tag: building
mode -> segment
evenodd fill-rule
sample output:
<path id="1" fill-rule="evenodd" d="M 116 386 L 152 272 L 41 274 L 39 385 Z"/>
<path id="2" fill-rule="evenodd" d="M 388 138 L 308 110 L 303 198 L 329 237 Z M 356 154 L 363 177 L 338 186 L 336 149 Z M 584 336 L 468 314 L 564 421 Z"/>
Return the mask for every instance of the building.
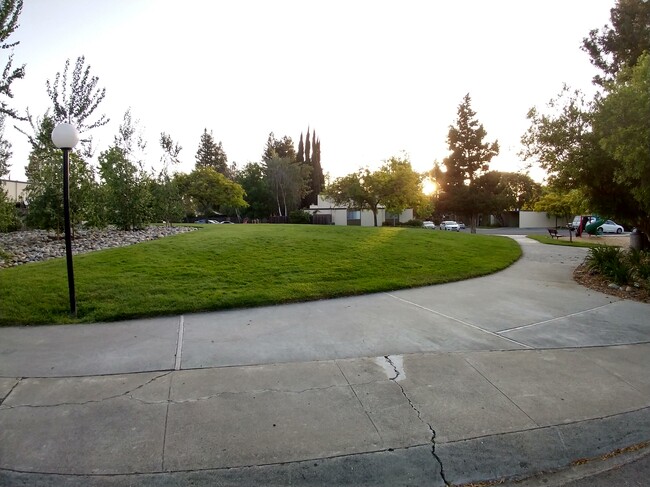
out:
<path id="1" fill-rule="evenodd" d="M 319 195 L 317 200 L 317 204 L 310 206 L 308 211 L 316 218 L 318 217 L 334 225 L 349 226 L 374 226 L 374 216 L 371 210 L 362 210 L 346 207 L 348 206 L 337 205 L 326 197 Z M 413 219 L 413 209 L 406 209 L 399 215 L 393 215 L 386 211 L 385 207 L 380 205 L 378 210 L 377 219 L 378 226 L 383 226 L 384 224 L 403 223 Z"/>
<path id="2" fill-rule="evenodd" d="M 2 184 L 1 188 L 8 194 L 8 199 L 12 201 L 19 202 L 24 202 L 26 198 L 26 189 L 28 185 L 28 182 L 10 180 L 8 179 L 0 179 L 1 184 Z"/>

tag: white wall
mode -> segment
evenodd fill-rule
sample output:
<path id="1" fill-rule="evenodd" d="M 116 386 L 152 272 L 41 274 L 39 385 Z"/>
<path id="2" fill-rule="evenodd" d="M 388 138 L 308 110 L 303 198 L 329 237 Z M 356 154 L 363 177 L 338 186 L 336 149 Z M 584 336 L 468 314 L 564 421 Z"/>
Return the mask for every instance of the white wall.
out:
<path id="1" fill-rule="evenodd" d="M 23 201 L 25 198 L 25 190 L 28 184 L 27 182 L 17 181 L 2 179 L 2 189 L 6 191 L 10 200 L 15 201 Z"/>
<path id="2" fill-rule="evenodd" d="M 546 212 L 522 211 L 519 213 L 519 228 L 529 228 L 552 227 L 560 226 L 561 227 L 566 227 L 567 223 L 563 217 L 559 216 L 557 218 L 553 215 L 548 216 Z"/>

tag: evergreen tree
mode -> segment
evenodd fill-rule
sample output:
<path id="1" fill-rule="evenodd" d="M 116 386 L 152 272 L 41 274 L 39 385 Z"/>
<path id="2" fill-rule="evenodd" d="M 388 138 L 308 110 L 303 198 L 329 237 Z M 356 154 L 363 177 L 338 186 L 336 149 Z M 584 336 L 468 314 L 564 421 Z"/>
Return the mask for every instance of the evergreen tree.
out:
<path id="1" fill-rule="evenodd" d="M 298 163 L 303 165 L 305 161 L 304 152 L 303 134 L 301 132 L 298 148 L 298 152 L 296 158 Z"/>
<path id="2" fill-rule="evenodd" d="M 440 181 L 443 193 L 440 199 L 440 207 L 444 210 L 467 214 L 470 218 L 472 234 L 476 232 L 476 220 L 481 207 L 477 192 L 473 188 L 474 180 L 489 169 L 489 162 L 499 151 L 498 142 L 489 143 L 483 141 L 487 134 L 483 126 L 475 118 L 476 114 L 471 107 L 471 99 L 468 93 L 458 107 L 456 126 L 450 126 L 447 141 L 451 153 L 443 162 L 446 167 L 446 172 L 437 172 L 442 176 Z"/>
<path id="3" fill-rule="evenodd" d="M 206 128 L 201 136 L 199 146 L 196 155 L 195 169 L 210 167 L 225 176 L 230 177 L 227 157 L 221 142 L 216 144 L 212 132 L 208 133 Z"/>
<path id="4" fill-rule="evenodd" d="M 310 137 L 309 126 L 308 128 L 306 137 L 305 148 L 305 164 L 310 165 L 311 165 L 311 146 Z"/>
<path id="5" fill-rule="evenodd" d="M 19 41 L 13 42 L 6 42 L 9 37 L 18 27 L 18 18 L 22 10 L 23 4 L 23 0 L 3 0 L 0 10 L 0 50 L 13 50 L 14 47 L 19 44 Z M 25 65 L 14 69 L 13 64 L 13 52 L 8 55 L 7 61 L 1 75 L 0 80 L 0 113 L 15 119 L 24 120 L 15 109 L 8 107 L 7 99 L 13 98 L 13 94 L 11 90 L 11 85 L 15 80 L 24 78 L 25 70 Z"/>
<path id="6" fill-rule="evenodd" d="M 267 162 L 273 158 L 276 157 L 290 160 L 292 162 L 296 162 L 297 157 L 292 139 L 288 136 L 283 136 L 282 139 L 276 139 L 273 132 L 268 135 L 267 142 L 262 157 L 263 161 Z"/>

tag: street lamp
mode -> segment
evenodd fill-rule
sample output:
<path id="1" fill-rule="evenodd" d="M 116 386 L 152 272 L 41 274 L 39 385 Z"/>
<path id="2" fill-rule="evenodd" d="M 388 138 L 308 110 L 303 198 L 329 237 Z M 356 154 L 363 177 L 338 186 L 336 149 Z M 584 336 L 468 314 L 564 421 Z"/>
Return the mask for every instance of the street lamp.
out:
<path id="1" fill-rule="evenodd" d="M 76 316 L 76 304 L 72 255 L 69 196 L 69 151 L 76 146 L 79 140 L 79 132 L 71 123 L 60 123 L 53 129 L 51 137 L 53 142 L 58 148 L 62 149 L 63 155 L 63 188 L 64 222 L 67 269 L 70 305 L 70 311 L 72 316 Z"/>

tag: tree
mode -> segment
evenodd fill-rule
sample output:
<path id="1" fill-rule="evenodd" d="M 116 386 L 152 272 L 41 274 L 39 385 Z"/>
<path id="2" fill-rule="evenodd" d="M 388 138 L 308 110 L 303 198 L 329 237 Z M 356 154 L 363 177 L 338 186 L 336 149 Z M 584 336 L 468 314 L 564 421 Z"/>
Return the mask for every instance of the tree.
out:
<path id="1" fill-rule="evenodd" d="M 181 195 L 176 179 L 170 175 L 170 166 L 179 164 L 179 155 L 182 149 L 178 143 L 174 143 L 170 135 L 163 132 L 160 135 L 160 145 L 163 151 L 163 155 L 161 158 L 162 168 L 158 175 L 152 179 L 151 185 L 152 207 L 152 220 L 157 221 L 162 220 L 168 225 L 181 220 L 184 212 Z"/>
<path id="2" fill-rule="evenodd" d="M 188 207 L 193 209 L 206 217 L 218 211 L 222 205 L 234 208 L 244 208 L 248 205 L 244 199 L 245 194 L 243 188 L 238 184 L 228 179 L 211 167 L 199 167 L 189 174 L 178 175 L 178 181 L 179 187 Z"/>
<path id="3" fill-rule="evenodd" d="M 548 187 L 547 190 L 535 204 L 534 207 L 535 211 L 547 212 L 547 214 L 561 217 L 563 221 L 568 223 L 574 215 L 586 212 L 587 208 L 585 201 L 584 196 L 580 190 L 575 189 L 568 192 L 554 190 Z M 572 234 L 570 229 L 569 234 L 571 242 L 572 240 Z"/>
<path id="4" fill-rule="evenodd" d="M 301 132 L 298 146 L 298 150 L 297 154 L 296 159 L 299 164 L 305 164 L 304 149 L 303 135 Z"/>
<path id="5" fill-rule="evenodd" d="M 615 7 L 610 10 L 611 26 L 605 25 L 600 32 L 598 29 L 591 30 L 588 37 L 584 38 L 582 49 L 588 53 L 592 64 L 603 71 L 604 76 L 596 75 L 593 80 L 596 84 L 603 86 L 609 81 L 613 80 L 618 73 L 625 68 L 632 68 L 637 62 L 643 52 L 650 52 L 650 3 L 646 0 L 618 0 Z"/>
<path id="6" fill-rule="evenodd" d="M 151 205 L 150 180 L 143 168 L 142 157 L 146 144 L 139 133 L 137 121 L 133 121 L 130 110 L 127 110 L 111 147 L 101 153 L 98 160 L 103 186 L 104 203 L 106 208 L 108 221 L 125 230 L 133 230 L 141 228 L 151 221 L 150 209 Z"/>
<path id="7" fill-rule="evenodd" d="M 196 155 L 196 161 L 195 168 L 210 167 L 227 177 L 230 177 L 227 158 L 221 142 L 215 143 L 212 132 L 208 133 L 206 128 L 201 136 L 198 149 Z"/>
<path id="8" fill-rule="evenodd" d="M 305 171 L 306 166 L 296 163 L 294 159 L 287 157 L 281 157 L 275 155 L 265 162 L 264 174 L 271 194 L 277 206 L 278 215 L 284 216 L 288 216 L 290 211 L 297 210 L 302 198 L 306 193 L 308 189 L 305 182 L 307 175 Z"/>
<path id="9" fill-rule="evenodd" d="M 6 115 L 0 112 L 0 178 L 5 176 L 9 171 L 9 164 L 8 162 L 12 155 L 11 149 L 12 145 L 9 141 L 4 138 L 5 127 L 5 123 Z"/>
<path id="10" fill-rule="evenodd" d="M 616 81 L 607 85 L 608 95 L 598 103 L 594 117 L 594 131 L 600 146 L 615 162 L 614 169 L 614 181 L 633 197 L 636 203 L 638 223 L 646 231 L 650 230 L 650 53 L 639 57 L 639 63 L 631 68 L 623 68 Z"/>
<path id="11" fill-rule="evenodd" d="M 282 158 L 290 160 L 292 162 L 296 162 L 296 155 L 294 146 L 292 140 L 289 136 L 285 136 L 280 139 L 276 139 L 273 132 L 271 132 L 268 137 L 266 145 L 261 159 L 265 162 L 274 157 Z"/>
<path id="12" fill-rule="evenodd" d="M 260 219 L 265 218 L 272 214 L 274 210 L 273 196 L 265 178 L 265 167 L 259 163 L 248 163 L 237 175 L 236 182 L 240 184 L 245 192 L 245 199 L 248 205 L 245 211 L 244 216 L 255 219 Z"/>
<path id="13" fill-rule="evenodd" d="M 550 113 L 542 114 L 535 108 L 531 109 L 528 115 L 531 125 L 522 138 L 524 148 L 520 154 L 524 159 L 536 161 L 549 175 L 549 185 L 556 189 L 566 191 L 579 188 L 586 196 L 592 211 L 600 214 L 618 218 L 624 221 L 639 221 L 643 224 L 644 217 L 638 201 L 634 199 L 631 186 L 616 178 L 620 171 L 620 163 L 603 149 L 600 142 L 600 136 L 593 129 L 594 120 L 597 115 L 598 102 L 586 102 L 581 92 L 571 91 L 565 87 L 560 95 L 547 104 Z"/>
<path id="14" fill-rule="evenodd" d="M 77 58 L 70 82 L 68 84 L 68 74 L 70 59 L 66 60 L 63 74 L 57 72 L 53 82 L 46 80 L 47 93 L 52 101 L 54 110 L 53 115 L 55 122 L 68 122 L 74 124 L 81 133 L 104 125 L 111 121 L 103 114 L 96 120 L 90 123 L 89 119 L 105 97 L 106 88 L 97 88 L 98 76 L 90 76 L 90 66 L 85 66 L 85 57 L 81 56 Z"/>
<path id="15" fill-rule="evenodd" d="M 320 161 L 320 139 L 316 138 L 315 130 L 312 131 L 311 143 L 308 129 L 307 133 L 303 165 L 307 168 L 304 172 L 307 179 L 308 190 L 302 201 L 301 206 L 305 208 L 313 204 L 317 204 L 318 195 L 322 192 L 324 185 L 324 177 Z M 302 133 L 300 139 L 302 142 Z"/>
<path id="16" fill-rule="evenodd" d="M 384 205 L 389 212 L 401 213 L 404 209 L 418 205 L 421 192 L 421 176 L 412 170 L 411 165 L 407 158 L 391 157 L 379 170 L 372 172 L 366 168 L 334 180 L 325 190 L 325 194 L 337 204 L 361 210 L 365 209 L 372 211 L 374 219 L 374 226 L 378 226 L 378 212 L 380 205 Z"/>
<path id="17" fill-rule="evenodd" d="M 437 175 L 436 179 L 441 189 L 439 204 L 443 210 L 468 214 L 472 233 L 476 232 L 477 215 L 480 210 L 480 203 L 473 189 L 475 179 L 488 170 L 491 159 L 499 153 L 498 141 L 490 143 L 484 141 L 487 134 L 483 126 L 475 118 L 476 114 L 471 107 L 471 99 L 468 93 L 458 107 L 456 124 L 450 126 L 447 141 L 451 154 L 442 161 L 447 171 L 436 170 Z"/>
<path id="18" fill-rule="evenodd" d="M 13 94 L 11 90 L 11 86 L 14 81 L 18 79 L 23 79 L 25 74 L 25 65 L 15 68 L 13 66 L 13 48 L 19 44 L 19 41 L 13 42 L 7 42 L 8 38 L 18 27 L 18 19 L 21 13 L 23 5 L 23 0 L 4 0 L 0 8 L 0 50 L 11 50 L 1 76 L 0 81 L 0 114 L 16 119 L 24 120 L 15 109 L 9 108 L 7 99 L 13 98 Z"/>
<path id="19" fill-rule="evenodd" d="M 54 229 L 59 234 L 63 226 L 63 176 L 61 166 L 61 151 L 55 147 L 51 139 L 51 133 L 55 124 L 53 119 L 46 114 L 38 123 L 37 129 L 38 133 L 32 137 L 33 143 L 26 172 L 29 182 L 26 190 L 28 205 L 27 222 L 29 226 L 47 229 Z M 70 191 L 70 208 L 71 220 L 73 224 L 78 224 L 83 221 L 88 221 L 94 224 L 98 221 L 96 202 L 97 198 L 97 186 L 93 169 L 76 151 L 70 151 L 70 160 L 69 185 Z"/>

